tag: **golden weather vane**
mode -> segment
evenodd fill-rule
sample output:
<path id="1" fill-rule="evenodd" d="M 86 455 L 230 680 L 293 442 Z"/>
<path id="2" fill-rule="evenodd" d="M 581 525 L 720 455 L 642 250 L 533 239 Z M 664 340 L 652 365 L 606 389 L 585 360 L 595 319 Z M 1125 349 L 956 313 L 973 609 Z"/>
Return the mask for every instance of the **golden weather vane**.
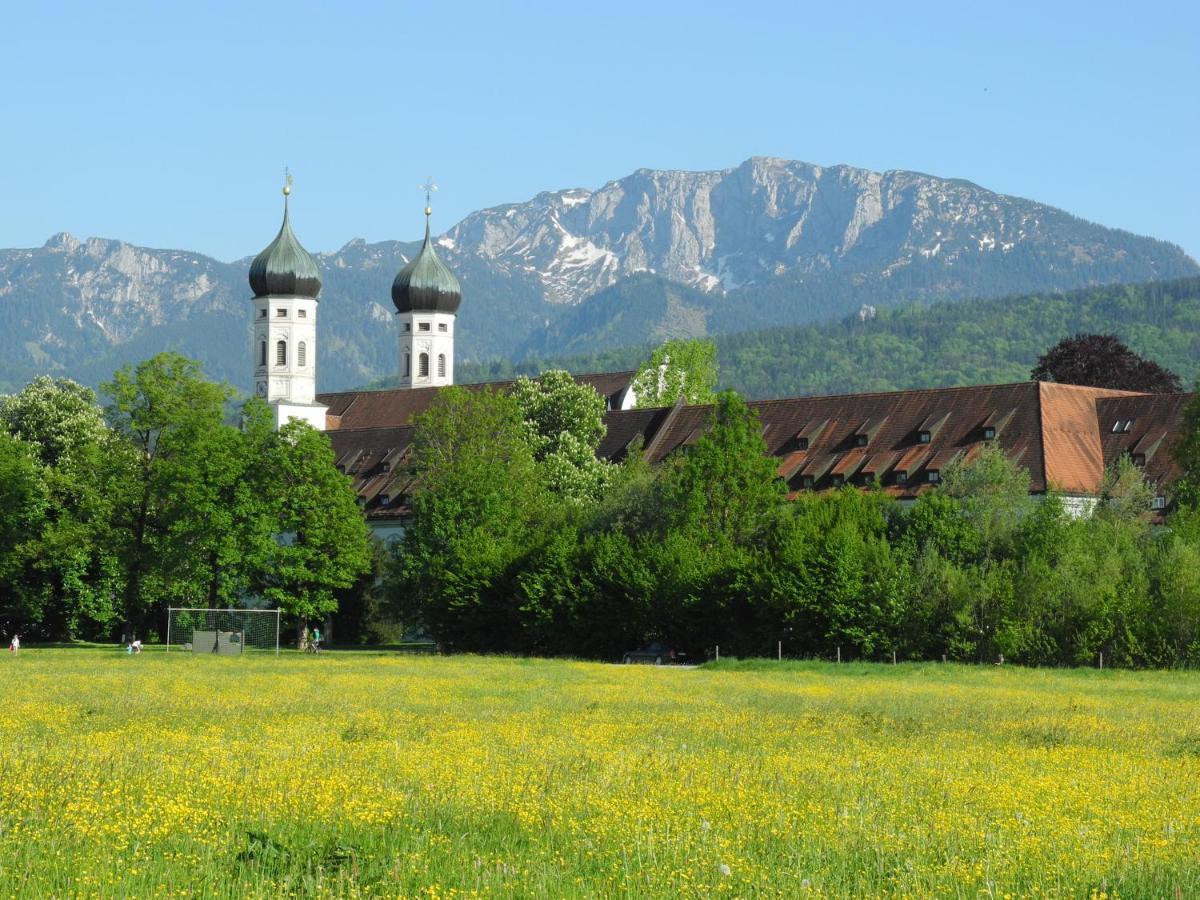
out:
<path id="1" fill-rule="evenodd" d="M 438 190 L 438 186 L 433 181 L 432 176 L 428 176 L 420 188 L 424 191 L 426 200 L 425 214 L 428 216 L 431 215 L 431 195 Z"/>

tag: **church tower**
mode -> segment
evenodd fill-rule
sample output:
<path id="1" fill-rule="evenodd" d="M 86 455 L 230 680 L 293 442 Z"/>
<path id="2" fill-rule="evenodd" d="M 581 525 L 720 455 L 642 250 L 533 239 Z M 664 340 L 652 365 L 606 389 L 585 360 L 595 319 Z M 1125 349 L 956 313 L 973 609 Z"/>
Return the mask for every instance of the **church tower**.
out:
<path id="1" fill-rule="evenodd" d="M 254 259 L 249 271 L 249 284 L 253 291 L 253 377 L 256 395 L 269 403 L 273 410 L 277 429 L 290 419 L 301 419 L 319 430 L 324 430 L 326 407 L 315 402 L 317 349 L 316 334 L 318 300 L 321 284 L 318 267 L 293 234 L 289 220 L 288 200 L 292 189 L 290 174 L 284 188 L 284 212 L 282 225 L 276 238 Z"/>
<path id="2" fill-rule="evenodd" d="M 399 388 L 410 388 L 453 385 L 455 322 L 461 299 L 461 290 L 457 278 L 435 253 L 430 230 L 431 207 L 425 207 L 426 228 L 424 241 L 418 255 L 396 275 L 392 288 L 392 300 L 397 310 L 399 323 Z"/>

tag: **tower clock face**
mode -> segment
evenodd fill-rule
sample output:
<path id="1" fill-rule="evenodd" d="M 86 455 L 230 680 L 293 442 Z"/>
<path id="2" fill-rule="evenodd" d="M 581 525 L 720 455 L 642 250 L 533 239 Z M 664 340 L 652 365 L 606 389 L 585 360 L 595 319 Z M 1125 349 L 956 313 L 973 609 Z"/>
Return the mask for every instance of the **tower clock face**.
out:
<path id="1" fill-rule="evenodd" d="M 256 392 L 257 396 L 264 398 L 267 396 L 267 384 L 264 382 L 258 382 L 256 385 Z"/>

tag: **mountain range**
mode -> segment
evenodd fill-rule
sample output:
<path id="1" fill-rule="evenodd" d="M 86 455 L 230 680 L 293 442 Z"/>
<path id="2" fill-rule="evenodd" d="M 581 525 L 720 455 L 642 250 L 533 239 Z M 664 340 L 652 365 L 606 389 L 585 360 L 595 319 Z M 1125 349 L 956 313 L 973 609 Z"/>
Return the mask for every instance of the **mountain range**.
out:
<path id="1" fill-rule="evenodd" d="M 865 307 L 885 308 L 913 301 L 952 301 L 1197 275 L 1197 263 L 1172 244 L 1090 223 L 1041 203 L 995 193 L 965 181 L 902 171 L 876 171 L 755 157 L 732 169 L 705 172 L 640 170 L 595 190 L 561 190 L 470 214 L 436 239 L 437 250 L 463 284 L 457 355 L 463 363 L 587 352 L 656 340 L 830 321 Z M 58 234 L 37 249 L 0 250 L 0 389 L 13 388 L 39 373 L 62 374 L 96 385 L 119 366 L 169 347 L 202 360 L 208 373 L 248 389 L 250 351 L 248 257 L 230 264 L 185 251 L 141 248 L 119 241 Z M 318 361 L 322 391 L 356 386 L 389 374 L 396 364 L 396 338 L 389 296 L 391 279 L 417 249 L 418 242 L 353 240 L 336 252 L 314 254 L 322 272 Z"/>

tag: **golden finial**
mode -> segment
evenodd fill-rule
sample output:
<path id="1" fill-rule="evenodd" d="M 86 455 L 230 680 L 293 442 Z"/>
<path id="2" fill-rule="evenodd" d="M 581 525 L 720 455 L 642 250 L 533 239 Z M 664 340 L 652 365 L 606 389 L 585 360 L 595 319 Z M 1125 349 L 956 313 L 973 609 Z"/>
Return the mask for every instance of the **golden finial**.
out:
<path id="1" fill-rule="evenodd" d="M 431 206 L 431 195 L 438 190 L 438 186 L 433 181 L 432 176 L 427 176 L 425 182 L 421 185 L 421 189 L 425 192 L 426 204 L 424 212 L 427 217 L 431 216 L 432 211 Z"/>
<path id="2" fill-rule="evenodd" d="M 286 166 L 285 168 L 285 184 L 282 190 L 282 192 L 286 199 L 292 191 L 293 180 L 289 170 Z"/>

